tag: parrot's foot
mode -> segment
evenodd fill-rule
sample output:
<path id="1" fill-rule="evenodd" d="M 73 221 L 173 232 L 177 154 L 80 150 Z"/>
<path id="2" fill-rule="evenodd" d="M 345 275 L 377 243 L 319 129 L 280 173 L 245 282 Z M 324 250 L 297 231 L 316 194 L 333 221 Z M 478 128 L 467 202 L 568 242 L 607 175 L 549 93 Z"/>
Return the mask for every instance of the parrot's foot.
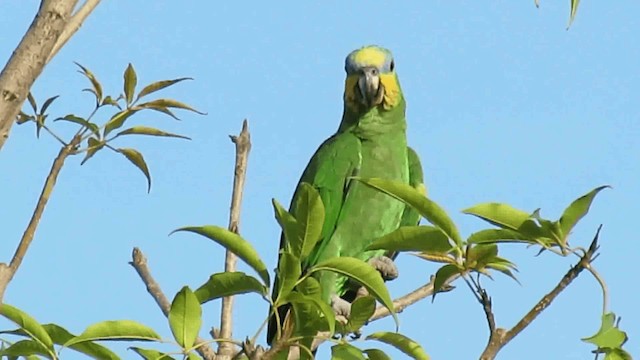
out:
<path id="1" fill-rule="evenodd" d="M 331 298 L 331 306 L 333 310 L 336 315 L 341 315 L 347 318 L 350 316 L 351 307 L 351 303 L 334 294 Z"/>
<path id="2" fill-rule="evenodd" d="M 399 274 L 398 268 L 397 267 L 392 259 L 386 256 L 380 256 L 369 259 L 368 263 L 376 269 L 382 276 L 383 280 L 388 281 L 393 280 L 397 278 Z"/>

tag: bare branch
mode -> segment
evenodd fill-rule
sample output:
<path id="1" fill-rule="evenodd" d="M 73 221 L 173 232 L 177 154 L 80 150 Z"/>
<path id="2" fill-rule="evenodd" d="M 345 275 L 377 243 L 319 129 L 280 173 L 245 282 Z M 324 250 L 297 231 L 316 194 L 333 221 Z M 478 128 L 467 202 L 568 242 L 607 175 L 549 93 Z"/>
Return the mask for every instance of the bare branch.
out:
<path id="1" fill-rule="evenodd" d="M 248 157 L 251 147 L 250 135 L 246 118 L 243 122 L 242 130 L 238 136 L 230 136 L 231 140 L 235 145 L 236 149 L 236 160 L 235 165 L 233 189 L 230 209 L 229 230 L 239 234 L 239 228 L 241 207 L 244 185 L 246 177 Z M 231 296 L 222 298 L 220 332 L 220 338 L 227 339 L 232 338 L 232 324 L 233 302 L 234 298 Z M 228 359 L 234 355 L 234 351 L 233 344 L 226 342 L 220 342 L 218 350 L 218 355 L 224 359 Z M 237 256 L 227 249 L 225 257 L 225 272 L 232 272 L 236 270 Z"/>
<path id="2" fill-rule="evenodd" d="M 489 342 L 481 355 L 480 360 L 491 360 L 495 358 L 500 350 L 510 341 L 527 327 L 540 313 L 546 309 L 559 294 L 575 280 L 582 271 L 591 267 L 591 263 L 594 259 L 598 246 L 598 239 L 601 228 L 600 225 L 589 248 L 576 264 L 568 271 L 554 288 L 549 293 L 542 297 L 530 311 L 515 325 L 510 330 L 506 331 L 504 329 L 498 328 L 491 333 Z"/>
<path id="3" fill-rule="evenodd" d="M 65 27 L 47 58 L 46 63 L 49 63 L 51 60 L 67 42 L 80 28 L 86 19 L 102 0 L 87 0 L 73 15 Z"/>
<path id="4" fill-rule="evenodd" d="M 145 285 L 148 292 L 156 302 L 165 316 L 168 317 L 171 305 L 168 299 L 162 291 L 160 287 L 151 274 L 147 264 L 147 259 L 139 248 L 135 247 L 132 253 L 132 261 L 129 263 L 136 271 Z M 207 344 L 207 340 L 198 337 L 195 342 L 198 344 L 203 344 L 195 350 L 206 360 L 216 360 L 216 355 L 213 349 Z"/>
<path id="5" fill-rule="evenodd" d="M 26 98 L 30 88 L 41 73 L 52 50 L 68 22 L 78 0 L 42 0 L 39 10 L 25 35 L 0 74 L 0 150 L 8 137 L 11 128 Z"/>
<path id="6" fill-rule="evenodd" d="M 20 266 L 33 239 L 41 218 L 50 196 L 55 186 L 57 179 L 66 159 L 75 149 L 82 139 L 76 135 L 69 144 L 61 148 L 51 167 L 49 174 L 46 179 L 42 190 L 33 213 L 13 256 L 9 265 L 2 263 L 0 266 L 0 304 L 2 301 L 5 290 Z"/>

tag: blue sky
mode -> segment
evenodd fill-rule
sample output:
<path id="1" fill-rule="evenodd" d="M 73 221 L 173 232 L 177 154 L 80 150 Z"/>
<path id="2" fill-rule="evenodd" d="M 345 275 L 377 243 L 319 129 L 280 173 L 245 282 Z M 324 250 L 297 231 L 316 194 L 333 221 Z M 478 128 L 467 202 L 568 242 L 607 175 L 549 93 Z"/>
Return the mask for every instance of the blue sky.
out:
<path id="1" fill-rule="evenodd" d="M 640 298 L 633 281 L 639 244 L 632 226 L 640 209 L 640 122 L 638 104 L 640 91 L 637 1 L 583 2 L 573 27 L 566 32 L 569 2 L 542 1 L 538 10 L 531 1 L 470 2 L 464 5 L 446 1 L 393 3 L 374 0 L 367 5 L 337 1 L 269 3 L 232 2 L 212 4 L 159 1 L 154 2 L 104 1 L 48 67 L 32 89 L 37 99 L 62 95 L 50 109 L 52 116 L 90 113 L 91 97 L 79 91 L 88 85 L 73 65 L 74 60 L 93 70 L 110 94 L 120 93 L 122 72 L 130 61 L 138 71 L 139 84 L 187 75 L 196 79 L 164 92 L 207 113 L 206 117 L 183 112 L 181 123 L 152 113 L 138 115 L 136 122 L 191 136 L 193 141 L 149 138 L 126 139 L 121 146 L 135 146 L 145 155 L 153 176 L 152 192 L 147 195 L 144 177 L 118 154 L 102 152 L 80 168 L 80 158 L 70 159 L 63 170 L 30 251 L 6 295 L 6 302 L 21 307 L 42 322 L 57 322 L 77 333 L 91 323 L 109 319 L 134 319 L 156 328 L 169 339 L 169 327 L 128 262 L 132 247 L 139 246 L 148 257 L 153 274 L 170 297 L 185 284 L 195 288 L 223 267 L 223 250 L 206 239 L 187 234 L 166 235 L 183 225 L 227 224 L 234 151 L 227 135 L 239 132 L 243 118 L 249 119 L 253 142 L 241 226 L 242 235 L 256 246 L 270 268 L 275 267 L 279 231 L 271 211 L 271 197 L 287 204 L 303 168 L 318 145 L 336 130 L 341 114 L 345 56 L 354 48 L 373 43 L 392 49 L 408 106 L 409 141 L 422 158 L 430 196 L 447 209 L 465 236 L 486 226 L 459 210 L 486 201 L 506 202 L 530 212 L 541 207 L 543 216 L 556 218 L 571 200 L 604 183 L 614 187 L 599 194 L 591 211 L 573 232 L 572 245 L 587 245 L 599 224 L 605 224 L 601 236 L 601 254 L 595 265 L 608 282 L 612 310 L 620 315 L 630 339 L 625 348 L 633 354 L 640 354 Z M 598 331 L 602 296 L 595 280 L 584 273 L 528 328 L 502 351 L 499 359 L 589 359 L 591 347 L 579 340 Z M 400 315 L 401 330 L 422 344 L 433 359 L 471 359 L 479 357 L 488 336 L 483 312 L 462 282 L 455 291 L 411 307 Z M 0 243 L 1 260 L 8 261 L 32 211 L 44 179 L 58 147 L 48 135 L 36 141 L 32 124 L 15 127 L 0 156 L 3 239 Z M 535 250 L 508 246 L 501 253 L 519 265 L 521 286 L 506 277 L 496 276 L 494 282 L 485 282 L 493 300 L 499 326 L 510 327 L 561 278 L 574 260 L 544 254 L 535 258 Z M 0 1 L 0 63 L 4 64 L 28 26 L 39 1 Z M 398 297 L 427 281 L 437 266 L 404 256 L 399 259 L 400 279 L 389 285 L 393 296 Z M 254 334 L 268 308 L 255 294 L 238 298 L 235 334 L 238 339 Z M 206 328 L 218 324 L 218 303 L 205 306 Z M 372 325 L 370 330 L 394 329 L 390 318 Z M 57 124 L 60 133 L 70 135 L 73 128 Z M 135 356 L 119 346 L 126 359 Z M 66 351 L 68 360 L 80 357 Z M 1 329 L 12 325 L 0 320 Z"/>

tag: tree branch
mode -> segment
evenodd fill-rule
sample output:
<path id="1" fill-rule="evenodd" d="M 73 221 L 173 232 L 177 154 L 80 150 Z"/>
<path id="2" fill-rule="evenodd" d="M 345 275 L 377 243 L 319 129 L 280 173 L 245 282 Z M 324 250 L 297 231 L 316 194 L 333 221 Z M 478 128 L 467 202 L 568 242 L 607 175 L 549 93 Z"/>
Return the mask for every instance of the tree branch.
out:
<path id="1" fill-rule="evenodd" d="M 47 58 L 46 63 L 49 63 L 58 52 L 67 42 L 80 28 L 85 20 L 97 6 L 101 0 L 87 0 L 73 15 L 66 25 Z"/>
<path id="2" fill-rule="evenodd" d="M 166 318 L 170 311 L 171 304 L 168 299 L 162 291 L 159 285 L 152 276 L 148 267 L 146 258 L 139 248 L 135 247 L 132 253 L 132 261 L 129 263 L 136 271 L 145 285 L 148 292 L 156 302 Z M 206 360 L 216 360 L 216 355 L 213 349 L 208 345 L 206 340 L 199 337 L 195 340 L 197 344 L 203 344 L 195 350 Z"/>
<path id="3" fill-rule="evenodd" d="M 598 247 L 598 237 L 602 227 L 600 225 L 589 248 L 576 264 L 568 271 L 554 288 L 549 293 L 542 297 L 530 311 L 515 325 L 509 330 L 496 328 L 491 332 L 489 341 L 479 360 L 491 360 L 495 358 L 500 350 L 509 342 L 527 327 L 540 313 L 546 309 L 559 294 L 575 280 L 582 271 L 590 267 Z M 493 313 L 490 314 L 493 319 Z"/>
<path id="4" fill-rule="evenodd" d="M 66 159 L 75 149 L 79 144 L 81 140 L 80 136 L 75 136 L 69 144 L 62 147 L 54 161 L 47 177 L 33 213 L 11 260 L 10 264 L 0 263 L 0 303 L 1 303 L 8 284 L 12 279 L 20 266 L 33 239 L 41 218 L 50 196 L 55 186 L 57 179 Z"/>
<path id="5" fill-rule="evenodd" d="M 236 157 L 233 188 L 230 210 L 229 225 L 229 230 L 235 233 L 239 233 L 240 216 L 244 185 L 246 176 L 248 157 L 251 147 L 250 135 L 248 129 L 247 119 L 244 119 L 242 129 L 238 136 L 230 136 L 231 140 L 235 145 L 236 149 Z M 232 318 L 234 297 L 231 296 L 222 298 L 220 330 L 219 333 L 220 338 L 227 339 L 232 338 Z M 228 359 L 234 355 L 234 349 L 232 344 L 225 342 L 220 342 L 218 350 L 218 355 L 224 359 Z M 225 272 L 232 272 L 236 270 L 237 256 L 227 249 L 225 257 Z"/>
<path id="6" fill-rule="evenodd" d="M 0 74 L 0 151 L 9 136 L 10 130 L 26 98 L 29 91 L 36 79 L 40 75 L 53 48 L 64 29 L 78 0 L 43 0 L 35 17 L 25 35 Z"/>

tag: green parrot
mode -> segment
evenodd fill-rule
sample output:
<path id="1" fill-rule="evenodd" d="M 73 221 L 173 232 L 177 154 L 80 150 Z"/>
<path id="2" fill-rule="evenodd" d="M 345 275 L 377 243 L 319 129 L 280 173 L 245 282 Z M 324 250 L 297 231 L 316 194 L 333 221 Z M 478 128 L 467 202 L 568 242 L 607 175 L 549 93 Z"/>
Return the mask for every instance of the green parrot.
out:
<path id="1" fill-rule="evenodd" d="M 368 178 L 383 178 L 407 183 L 424 192 L 423 174 L 419 158 L 415 152 L 407 146 L 405 111 L 405 102 L 395 70 L 395 64 L 390 50 L 377 46 L 367 46 L 350 52 L 345 61 L 346 77 L 344 95 L 344 109 L 341 123 L 336 133 L 321 144 L 301 176 L 300 181 L 311 184 L 319 193 L 325 208 L 325 219 L 320 239 L 302 266 L 302 271 L 322 261 L 339 256 L 355 257 L 368 262 L 377 269 L 385 280 L 391 280 L 398 276 L 398 272 L 391 258 L 393 254 L 386 254 L 382 251 L 364 251 L 374 240 L 391 232 L 401 226 L 418 225 L 419 213 L 401 202 L 352 179 L 356 176 Z M 354 294 L 345 277 L 326 271 L 316 273 L 325 301 L 331 305 L 336 313 L 348 315 Z M 272 317 L 266 339 L 271 343 L 276 333 L 276 323 Z M 296 217 L 297 192 L 291 202 L 290 212 Z M 280 312 L 283 316 L 287 309 L 280 308 Z M 281 250 L 285 239 L 281 238 Z"/>

